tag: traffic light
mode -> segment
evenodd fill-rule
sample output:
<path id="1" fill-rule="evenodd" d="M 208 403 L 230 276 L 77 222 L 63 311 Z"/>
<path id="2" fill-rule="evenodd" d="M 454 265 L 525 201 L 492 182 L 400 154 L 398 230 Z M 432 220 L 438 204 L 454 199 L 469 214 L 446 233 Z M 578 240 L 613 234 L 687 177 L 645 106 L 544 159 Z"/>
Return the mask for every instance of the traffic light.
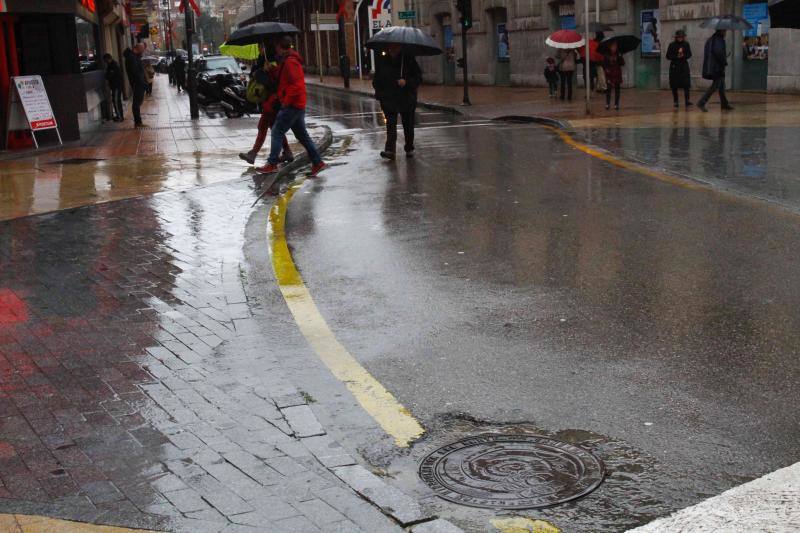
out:
<path id="1" fill-rule="evenodd" d="M 461 13 L 460 21 L 462 28 L 466 30 L 472 28 L 473 24 L 472 19 L 472 11 L 471 0 L 457 0 L 456 5 L 457 10 Z"/>

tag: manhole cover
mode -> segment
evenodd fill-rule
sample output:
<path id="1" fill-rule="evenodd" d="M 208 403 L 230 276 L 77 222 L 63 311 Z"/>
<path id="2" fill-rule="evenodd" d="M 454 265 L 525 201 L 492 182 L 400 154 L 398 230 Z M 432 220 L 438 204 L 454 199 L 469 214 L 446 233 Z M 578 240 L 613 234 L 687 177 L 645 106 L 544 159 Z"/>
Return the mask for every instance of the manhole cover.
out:
<path id="1" fill-rule="evenodd" d="M 497 509 L 526 509 L 552 506 L 584 496 L 598 487 L 604 479 L 604 468 L 602 462 L 589 452 L 576 446 L 541 436 L 493 434 L 485 434 L 461 440 L 438 449 L 425 458 L 419 467 L 419 475 L 441 498 L 463 505 Z"/>
<path id="2" fill-rule="evenodd" d="M 91 158 L 68 158 L 59 160 L 49 161 L 48 164 L 73 165 L 83 164 L 93 162 L 102 161 L 105 159 Z"/>

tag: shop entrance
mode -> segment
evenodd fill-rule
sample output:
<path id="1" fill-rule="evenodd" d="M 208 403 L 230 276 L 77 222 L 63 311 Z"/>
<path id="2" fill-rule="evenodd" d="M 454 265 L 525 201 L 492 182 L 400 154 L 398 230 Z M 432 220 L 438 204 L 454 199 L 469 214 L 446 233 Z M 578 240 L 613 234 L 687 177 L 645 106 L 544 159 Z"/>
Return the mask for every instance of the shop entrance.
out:
<path id="1" fill-rule="evenodd" d="M 494 85 L 506 86 L 510 85 L 510 50 L 509 35 L 507 27 L 507 13 L 505 8 L 497 8 L 489 11 L 489 18 L 491 22 L 488 34 L 492 44 L 489 48 L 493 52 L 489 63 L 494 65 Z"/>
<path id="2" fill-rule="evenodd" d="M 661 20 L 659 12 L 659 0 L 634 0 L 635 25 L 637 34 L 642 40 L 639 50 L 632 52 L 634 68 L 634 84 L 636 88 L 655 89 L 660 88 L 660 68 L 662 39 L 661 30 Z"/>
<path id="3" fill-rule="evenodd" d="M 753 0 L 743 4 L 741 14 L 754 28 L 743 32 L 734 32 L 734 41 L 737 51 L 734 55 L 737 68 L 734 71 L 733 88 L 741 90 L 765 91 L 767 87 L 769 40 L 769 23 L 768 3 L 762 0 L 758 1 Z"/>

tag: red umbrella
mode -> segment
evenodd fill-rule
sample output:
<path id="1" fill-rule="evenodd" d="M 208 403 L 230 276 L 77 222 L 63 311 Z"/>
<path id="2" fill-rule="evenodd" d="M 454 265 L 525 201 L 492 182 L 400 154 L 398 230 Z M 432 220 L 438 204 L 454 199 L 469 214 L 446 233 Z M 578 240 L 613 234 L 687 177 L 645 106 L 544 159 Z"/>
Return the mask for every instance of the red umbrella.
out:
<path id="1" fill-rule="evenodd" d="M 550 35 L 546 40 L 547 45 L 555 48 L 564 49 L 575 49 L 584 46 L 585 42 L 581 34 L 573 30 L 559 30 Z"/>

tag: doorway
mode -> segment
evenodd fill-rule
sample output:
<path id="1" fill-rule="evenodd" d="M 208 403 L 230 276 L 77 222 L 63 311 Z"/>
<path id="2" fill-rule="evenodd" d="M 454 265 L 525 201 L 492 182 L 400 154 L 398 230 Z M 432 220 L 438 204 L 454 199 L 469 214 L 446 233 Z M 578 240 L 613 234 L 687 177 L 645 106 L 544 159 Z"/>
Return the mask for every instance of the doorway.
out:
<path id="1" fill-rule="evenodd" d="M 733 87 L 740 90 L 761 91 L 766 91 L 767 85 L 769 50 L 769 29 L 770 25 L 768 7 L 768 3 L 764 0 L 749 0 L 741 6 L 742 11 L 740 15 L 752 25 L 752 29 L 741 32 L 733 32 L 735 52 L 733 55 L 735 60 Z"/>
<path id="2" fill-rule="evenodd" d="M 494 66 L 494 84 L 501 86 L 509 86 L 511 78 L 510 74 L 510 59 L 511 55 L 509 34 L 507 24 L 507 13 L 506 8 L 494 8 L 489 11 L 489 18 L 491 22 L 488 34 L 490 41 L 490 48 L 491 53 L 490 64 Z"/>
<path id="3" fill-rule="evenodd" d="M 441 34 L 441 45 L 444 52 L 441 56 L 442 65 L 442 83 L 445 85 L 456 85 L 456 74 L 455 51 L 454 36 L 452 23 L 450 14 L 440 14 L 438 18 L 442 29 Z"/>

